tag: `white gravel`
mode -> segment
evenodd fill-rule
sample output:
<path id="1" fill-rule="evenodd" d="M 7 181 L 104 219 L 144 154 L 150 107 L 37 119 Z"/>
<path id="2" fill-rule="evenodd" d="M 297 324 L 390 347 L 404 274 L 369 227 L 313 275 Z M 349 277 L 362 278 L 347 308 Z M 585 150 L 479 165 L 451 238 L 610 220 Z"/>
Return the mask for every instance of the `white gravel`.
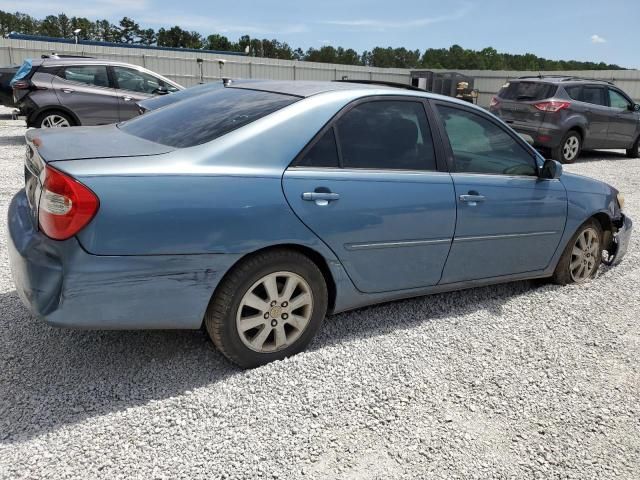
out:
<path id="1" fill-rule="evenodd" d="M 369 479 L 540 478 L 640 478 L 640 253 L 637 231 L 627 257 L 619 267 L 601 273 L 597 280 L 582 286 L 560 287 L 539 282 L 525 282 L 426 297 L 369 308 L 329 318 L 309 352 L 251 371 L 240 371 L 222 359 L 202 332 L 88 332 L 52 329 L 31 316 L 20 303 L 9 275 L 5 229 L 0 227 L 0 478 L 208 479 L 299 478 Z M 606 180 L 625 192 L 629 215 L 640 221 L 640 159 L 629 160 L 617 151 L 589 154 L 567 170 Z M 23 126 L 0 118 L 0 212 L 3 224 L 9 199 L 22 186 Z"/>

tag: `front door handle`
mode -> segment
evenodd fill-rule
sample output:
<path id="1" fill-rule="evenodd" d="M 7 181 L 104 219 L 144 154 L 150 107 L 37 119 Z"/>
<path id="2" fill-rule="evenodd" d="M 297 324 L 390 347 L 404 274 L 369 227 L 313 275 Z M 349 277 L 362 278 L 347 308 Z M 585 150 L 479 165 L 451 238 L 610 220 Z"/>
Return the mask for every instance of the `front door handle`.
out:
<path id="1" fill-rule="evenodd" d="M 314 201 L 317 205 L 322 206 L 326 206 L 330 201 L 334 201 L 338 200 L 341 196 L 337 193 L 329 192 L 306 192 L 302 194 L 302 199 L 306 201 Z"/>
<path id="2" fill-rule="evenodd" d="M 69 88 L 61 88 L 62 92 L 69 94 L 69 93 L 73 93 L 74 91 L 73 89 Z"/>
<path id="3" fill-rule="evenodd" d="M 123 101 L 128 102 L 132 100 L 132 97 L 128 96 L 123 96 L 122 99 Z"/>
<path id="4" fill-rule="evenodd" d="M 478 202 L 483 202 L 486 198 L 482 195 L 478 195 L 480 194 L 470 192 L 469 194 L 464 194 L 459 196 L 460 201 L 466 203 L 470 206 L 476 206 Z"/>

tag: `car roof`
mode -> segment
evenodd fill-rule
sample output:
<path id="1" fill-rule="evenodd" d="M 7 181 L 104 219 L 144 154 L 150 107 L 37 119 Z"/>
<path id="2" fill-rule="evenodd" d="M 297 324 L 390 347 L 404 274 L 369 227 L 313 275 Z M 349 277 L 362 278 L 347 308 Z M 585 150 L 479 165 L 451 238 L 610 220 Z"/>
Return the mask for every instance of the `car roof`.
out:
<path id="1" fill-rule="evenodd" d="M 516 82 L 520 81 L 545 83 L 562 84 L 564 85 L 569 84 L 577 84 L 598 83 L 603 85 L 612 84 L 612 82 L 606 80 L 583 78 L 574 76 L 552 75 L 541 75 L 539 76 L 525 76 L 512 79 L 508 82 Z"/>
<path id="2" fill-rule="evenodd" d="M 368 90 L 374 90 L 387 89 L 397 93 L 398 88 L 376 85 L 326 81 L 310 81 L 288 80 L 284 81 L 276 80 L 254 80 L 245 82 L 240 80 L 232 83 L 228 88 L 235 88 L 257 90 L 300 97 L 305 98 L 322 93 L 334 91 L 357 90 L 367 89 Z"/>

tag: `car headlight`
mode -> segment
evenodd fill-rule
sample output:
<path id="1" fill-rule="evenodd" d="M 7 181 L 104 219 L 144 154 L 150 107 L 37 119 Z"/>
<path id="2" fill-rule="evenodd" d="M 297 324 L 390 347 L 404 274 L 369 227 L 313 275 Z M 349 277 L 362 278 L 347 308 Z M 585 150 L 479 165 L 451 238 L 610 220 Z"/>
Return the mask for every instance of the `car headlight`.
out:
<path id="1" fill-rule="evenodd" d="M 617 193 L 617 200 L 621 211 L 624 207 L 625 203 L 625 198 L 623 194 L 621 193 Z"/>

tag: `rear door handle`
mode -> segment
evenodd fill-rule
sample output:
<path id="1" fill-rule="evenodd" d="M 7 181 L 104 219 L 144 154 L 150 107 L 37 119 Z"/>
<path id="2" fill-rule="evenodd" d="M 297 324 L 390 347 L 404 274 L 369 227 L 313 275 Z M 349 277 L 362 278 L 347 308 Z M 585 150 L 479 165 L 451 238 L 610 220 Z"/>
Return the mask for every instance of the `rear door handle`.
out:
<path id="1" fill-rule="evenodd" d="M 338 200 L 341 196 L 337 193 L 329 192 L 306 192 L 302 194 L 302 199 L 306 201 L 314 201 L 317 205 L 322 206 L 326 206 L 330 201 L 334 201 Z"/>
<path id="2" fill-rule="evenodd" d="M 74 91 L 73 89 L 67 88 L 61 88 L 62 92 L 69 94 L 67 93 L 73 93 Z"/>
<path id="3" fill-rule="evenodd" d="M 470 206 L 476 206 L 478 202 L 482 202 L 486 199 L 484 196 L 477 194 L 464 194 L 459 196 L 460 201 L 466 203 Z"/>
<path id="4" fill-rule="evenodd" d="M 121 97 L 123 101 L 128 102 L 132 100 L 132 97 L 128 96 L 124 96 L 122 97 Z"/>

